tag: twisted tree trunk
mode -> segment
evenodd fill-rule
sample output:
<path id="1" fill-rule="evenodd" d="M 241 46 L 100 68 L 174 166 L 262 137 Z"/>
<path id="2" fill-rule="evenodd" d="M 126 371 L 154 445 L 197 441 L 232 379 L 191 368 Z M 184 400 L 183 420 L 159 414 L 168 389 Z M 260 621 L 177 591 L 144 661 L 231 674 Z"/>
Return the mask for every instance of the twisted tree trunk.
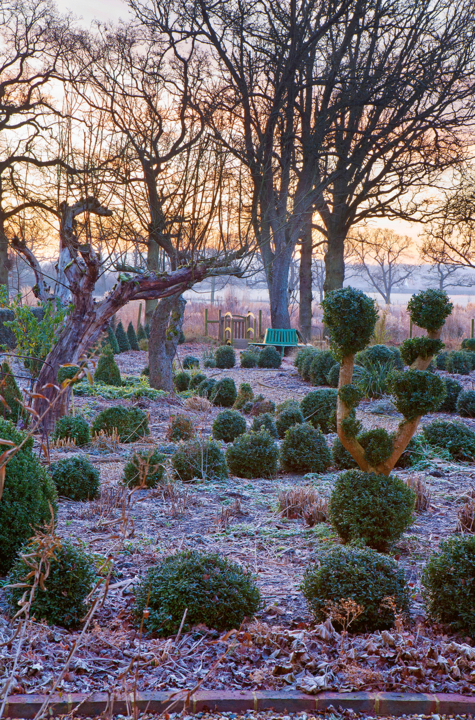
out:
<path id="1" fill-rule="evenodd" d="M 173 390 L 173 378 L 172 365 L 176 352 L 179 339 L 183 324 L 186 301 L 181 294 L 176 294 L 158 301 L 152 316 L 149 343 L 149 368 L 150 374 L 149 379 L 151 387 L 168 391 Z"/>

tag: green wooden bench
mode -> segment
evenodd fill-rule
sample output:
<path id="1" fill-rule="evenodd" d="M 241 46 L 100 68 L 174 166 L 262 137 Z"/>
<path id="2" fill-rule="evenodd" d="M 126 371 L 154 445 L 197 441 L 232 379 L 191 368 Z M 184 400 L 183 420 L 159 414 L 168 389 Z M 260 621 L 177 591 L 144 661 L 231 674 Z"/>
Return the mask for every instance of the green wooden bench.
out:
<path id="1" fill-rule="evenodd" d="M 253 342 L 247 344 L 254 346 L 263 347 L 271 345 L 279 349 L 283 358 L 285 347 L 301 347 L 306 345 L 300 332 L 295 329 L 266 329 L 263 343 Z"/>

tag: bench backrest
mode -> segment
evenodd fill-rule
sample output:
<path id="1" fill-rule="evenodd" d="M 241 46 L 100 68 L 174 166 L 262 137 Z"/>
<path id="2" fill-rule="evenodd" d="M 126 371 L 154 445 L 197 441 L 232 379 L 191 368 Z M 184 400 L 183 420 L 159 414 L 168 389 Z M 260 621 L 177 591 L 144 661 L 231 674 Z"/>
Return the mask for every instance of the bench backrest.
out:
<path id="1" fill-rule="evenodd" d="M 293 345 L 297 345 L 298 343 L 297 331 L 294 329 L 267 329 L 265 333 L 264 344 L 275 345 L 284 345 L 288 346 Z"/>

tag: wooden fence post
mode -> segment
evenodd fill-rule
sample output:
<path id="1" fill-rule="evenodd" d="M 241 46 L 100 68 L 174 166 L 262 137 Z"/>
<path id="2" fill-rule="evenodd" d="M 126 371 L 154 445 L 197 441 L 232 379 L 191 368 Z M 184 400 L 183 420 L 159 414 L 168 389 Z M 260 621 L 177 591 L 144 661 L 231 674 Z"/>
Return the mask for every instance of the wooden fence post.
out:
<path id="1" fill-rule="evenodd" d="M 412 338 L 413 336 L 413 324 L 411 319 L 410 321 L 409 334 L 409 338 Z"/>
<path id="2" fill-rule="evenodd" d="M 208 310 L 209 309 L 205 308 L 205 317 L 204 330 L 204 334 L 206 338 L 208 335 Z"/>
<path id="3" fill-rule="evenodd" d="M 472 317 L 471 322 L 471 339 L 475 338 L 474 337 L 474 320 Z"/>

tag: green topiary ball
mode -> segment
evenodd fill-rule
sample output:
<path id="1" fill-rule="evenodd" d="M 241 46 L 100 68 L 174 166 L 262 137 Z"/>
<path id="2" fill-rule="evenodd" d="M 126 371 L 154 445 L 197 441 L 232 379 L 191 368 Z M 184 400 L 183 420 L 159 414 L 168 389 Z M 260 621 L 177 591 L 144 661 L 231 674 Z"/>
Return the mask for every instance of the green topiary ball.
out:
<path id="1" fill-rule="evenodd" d="M 268 432 L 262 430 L 258 432 L 252 432 L 241 435 L 226 451 L 226 458 L 231 473 L 238 477 L 251 479 L 254 478 L 272 478 L 277 474 L 279 450 L 276 444 Z"/>
<path id="2" fill-rule="evenodd" d="M 466 391 L 462 391 L 458 396 L 456 404 L 456 409 L 458 413 L 461 417 L 474 418 L 475 416 L 475 391 L 471 390 Z"/>
<path id="3" fill-rule="evenodd" d="M 280 411 L 278 409 L 275 423 L 278 435 L 281 439 L 284 437 L 287 430 L 294 425 L 300 424 L 304 423 L 304 416 L 297 401 L 292 401 L 285 405 Z"/>
<path id="4" fill-rule="evenodd" d="M 183 363 L 183 368 L 186 370 L 190 370 L 192 369 L 199 368 L 200 363 L 198 358 L 195 357 L 190 355 L 186 355 L 184 359 L 182 365 Z"/>
<path id="5" fill-rule="evenodd" d="M 257 364 L 259 368 L 263 368 L 274 369 L 280 368 L 282 359 L 280 354 L 274 346 L 268 346 L 264 348 L 263 347 L 258 356 Z"/>
<path id="6" fill-rule="evenodd" d="M 365 458 L 371 466 L 375 466 L 387 460 L 391 455 L 393 448 L 393 443 L 392 439 L 384 428 L 373 428 L 358 434 L 357 439 L 365 451 Z"/>
<path id="7" fill-rule="evenodd" d="M 33 439 L 29 438 L 23 447 L 9 461 L 6 465 L 4 485 L 0 505 L 0 575 L 5 575 L 11 567 L 21 546 L 32 536 L 34 529 L 51 521 L 50 503 L 55 517 L 57 512 L 57 496 L 56 489 L 49 474 L 33 452 Z M 14 442 L 18 446 L 24 439 L 25 435 L 17 431 L 11 422 L 0 418 L 0 439 Z M 0 443 L 0 455 L 11 447 Z"/>
<path id="8" fill-rule="evenodd" d="M 339 384 L 340 366 L 338 362 L 331 367 L 326 376 L 326 381 L 329 386 L 337 389 Z"/>
<path id="9" fill-rule="evenodd" d="M 333 623 L 339 628 L 338 611 L 345 613 L 343 604 L 346 599 L 352 601 L 362 608 L 363 612 L 350 624 L 350 632 L 372 632 L 392 628 L 395 620 L 395 612 L 409 614 L 409 592 L 404 572 L 393 559 L 367 548 L 336 546 L 319 555 L 317 563 L 307 569 L 302 584 L 302 591 L 317 622 L 323 622 L 328 616 L 329 608 L 335 607 L 334 616 L 330 615 Z M 390 597 L 393 603 L 387 602 Z"/>
<path id="10" fill-rule="evenodd" d="M 212 427 L 213 437 L 217 440 L 221 440 L 227 443 L 231 443 L 232 442 L 246 431 L 246 422 L 243 416 L 238 412 L 234 410 L 225 410 L 217 414 Z"/>
<path id="11" fill-rule="evenodd" d="M 352 384 L 348 384 L 341 387 L 338 391 L 338 396 L 343 403 L 350 409 L 354 409 L 358 406 L 360 402 L 363 397 L 363 393 L 361 389 L 357 386 Z"/>
<path id="12" fill-rule="evenodd" d="M 320 389 L 311 392 L 306 395 L 300 403 L 300 407 L 305 420 L 310 423 L 316 428 L 320 428 L 323 433 L 336 432 L 336 408 L 338 391 L 335 389 Z"/>
<path id="13" fill-rule="evenodd" d="M 309 374 L 312 385 L 316 386 L 327 385 L 327 374 L 337 362 L 330 351 L 319 351 L 314 357 L 310 366 Z"/>
<path id="14" fill-rule="evenodd" d="M 321 351 L 315 348 L 310 348 L 308 353 L 303 357 L 301 364 L 300 375 L 304 381 L 309 382 L 311 378 L 310 377 L 310 373 L 313 361 L 315 358 Z"/>
<path id="15" fill-rule="evenodd" d="M 119 441 L 125 443 L 134 442 L 142 437 L 150 434 L 146 412 L 137 407 L 116 406 L 107 408 L 99 413 L 95 419 L 92 426 L 92 433 L 98 433 L 102 430 L 107 434 L 111 435 L 115 428 L 119 436 Z"/>
<path id="16" fill-rule="evenodd" d="M 300 375 L 302 370 L 302 366 L 305 359 L 306 358 L 314 354 L 315 348 L 311 346 L 307 346 L 298 350 L 294 359 L 294 365 L 297 369 Z"/>
<path id="17" fill-rule="evenodd" d="M 129 322 L 127 330 L 127 337 L 130 347 L 131 350 L 135 350 L 138 351 L 139 349 L 138 341 L 136 333 L 133 325 L 132 322 Z"/>
<path id="18" fill-rule="evenodd" d="M 110 346 L 106 346 L 103 353 L 100 357 L 98 363 L 94 376 L 94 380 L 102 382 L 108 385 L 117 386 L 122 386 L 120 371 L 114 359 L 114 355 Z"/>
<path id="19" fill-rule="evenodd" d="M 175 386 L 177 392 L 183 392 L 188 390 L 190 385 L 191 377 L 189 373 L 185 371 L 178 371 L 173 377 L 173 382 Z"/>
<path id="20" fill-rule="evenodd" d="M 69 541 L 63 541 L 59 547 L 54 550 L 54 554 L 50 559 L 50 571 L 44 582 L 44 590 L 40 585 L 36 588 L 33 602 L 31 606 L 30 615 L 38 622 L 45 621 L 49 624 L 73 629 L 79 626 L 87 611 L 85 600 L 94 587 L 95 577 L 95 566 L 93 560 L 82 550 L 73 546 Z M 23 582 L 32 568 L 21 557 L 15 564 L 8 576 L 8 584 Z M 7 588 L 6 597 L 12 617 L 18 610 L 18 604 L 26 588 Z M 28 553 L 33 552 L 36 546 L 28 546 Z M 33 579 L 29 577 L 26 582 L 30 587 Z"/>
<path id="21" fill-rule="evenodd" d="M 335 467 L 340 470 L 347 470 L 359 467 L 358 466 L 352 455 L 346 449 L 343 445 L 338 437 L 334 441 L 332 448 L 332 460 Z"/>
<path id="22" fill-rule="evenodd" d="M 442 370 L 446 370 L 447 359 L 449 355 L 449 351 L 440 351 L 434 359 L 436 366 L 437 369 Z"/>
<path id="23" fill-rule="evenodd" d="M 129 342 L 123 326 L 122 321 L 120 321 L 117 326 L 115 333 L 120 353 L 130 351 L 130 344 Z"/>
<path id="24" fill-rule="evenodd" d="M 446 397 L 442 404 L 439 408 L 438 412 L 452 413 L 456 411 L 456 407 L 457 399 L 459 395 L 462 391 L 462 385 L 453 379 L 448 377 L 443 378 L 446 390 Z"/>
<path id="25" fill-rule="evenodd" d="M 134 487 L 144 485 L 148 488 L 155 488 L 162 482 L 164 474 L 164 464 L 167 457 L 156 449 L 152 451 L 141 451 L 135 452 L 130 460 L 125 464 L 123 473 L 123 480 L 124 484 L 130 487 Z"/>
<path id="26" fill-rule="evenodd" d="M 392 367 L 396 367 L 396 357 L 394 353 L 394 349 L 381 344 L 377 344 L 369 347 L 362 351 L 358 352 L 355 358 L 355 363 L 360 366 L 370 370 L 376 364 L 388 365 Z"/>
<path id="27" fill-rule="evenodd" d="M 57 420 L 54 431 L 51 439 L 55 442 L 62 439 L 71 440 L 75 440 L 78 447 L 82 446 L 90 442 L 90 433 L 89 424 L 84 417 L 77 415 L 79 416 L 65 416 Z"/>
<path id="28" fill-rule="evenodd" d="M 191 375 L 189 385 L 189 390 L 193 390 L 197 389 L 201 382 L 206 381 L 208 377 L 204 374 L 202 373 L 198 373 L 194 375 Z"/>
<path id="29" fill-rule="evenodd" d="M 221 631 L 240 627 L 245 617 L 251 618 L 261 606 L 260 594 L 253 575 L 234 562 L 213 553 L 202 554 L 195 551 L 188 551 L 169 556 L 157 567 L 149 569 L 136 590 L 136 603 L 135 612 L 138 625 L 142 623 L 145 630 L 162 636 L 175 635 L 178 631 L 186 610 L 186 618 L 183 628 L 185 632 L 199 624 Z"/>
<path id="30" fill-rule="evenodd" d="M 452 537 L 441 543 L 438 551 L 431 556 L 423 571 L 422 580 L 425 600 L 429 615 L 433 619 L 439 622 L 450 624 L 453 630 L 467 633 L 471 638 L 475 637 L 475 535 L 467 535 L 460 537 Z"/>
<path id="31" fill-rule="evenodd" d="M 254 432 L 258 432 L 262 429 L 266 430 L 273 438 L 278 438 L 278 434 L 276 426 L 273 417 L 270 413 L 264 413 L 254 417 L 251 429 Z"/>
<path id="32" fill-rule="evenodd" d="M 178 414 L 170 417 L 169 423 L 166 436 L 168 440 L 174 442 L 182 440 L 188 440 L 195 437 L 195 428 L 191 419 L 183 414 Z"/>
<path id="33" fill-rule="evenodd" d="M 217 406 L 230 407 L 234 404 L 237 398 L 237 392 L 235 383 L 232 378 L 223 378 L 218 381 L 209 394 L 209 398 L 212 403 Z"/>
<path id="34" fill-rule="evenodd" d="M 5 361 L 0 366 L 0 394 L 6 403 L 6 407 L 3 403 L 0 406 L 0 413 L 5 420 L 9 420 L 16 425 L 21 414 L 22 408 L 20 404 L 23 400 L 21 392 L 12 373 L 9 363 Z"/>
<path id="35" fill-rule="evenodd" d="M 240 383 L 239 390 L 233 407 L 238 410 L 242 409 L 247 402 L 251 402 L 254 398 L 254 394 L 251 385 L 248 383 Z"/>
<path id="36" fill-rule="evenodd" d="M 257 360 L 258 356 L 255 352 L 245 351 L 240 354 L 240 364 L 242 368 L 250 369 L 257 367 Z"/>
<path id="37" fill-rule="evenodd" d="M 78 501 L 88 500 L 92 500 L 99 496 L 100 480 L 99 471 L 95 468 L 87 457 L 80 455 L 75 456 L 61 460 L 51 464 L 51 474 L 59 496 Z"/>
<path id="38" fill-rule="evenodd" d="M 454 460 L 469 461 L 475 460 L 475 432 L 460 422 L 453 422 L 440 420 L 436 420 L 422 427 L 423 435 L 431 447 L 437 447 L 448 450 Z"/>
<path id="39" fill-rule="evenodd" d="M 432 339 L 425 336 L 406 339 L 401 345 L 400 351 L 402 358 L 407 365 L 412 365 L 418 357 L 426 359 L 440 352 L 444 346 L 444 343 L 438 339 Z"/>
<path id="40" fill-rule="evenodd" d="M 198 384 L 197 391 L 198 395 L 201 397 L 209 398 L 212 391 L 216 384 L 216 380 L 212 378 L 207 378 Z"/>
<path id="41" fill-rule="evenodd" d="M 475 338 L 465 338 L 464 340 L 463 338 L 461 345 L 461 349 L 464 350 L 471 352 L 475 352 Z"/>
<path id="42" fill-rule="evenodd" d="M 445 362 L 445 370 L 452 374 L 469 375 L 473 367 L 471 353 L 464 351 L 452 351 L 447 354 Z"/>
<path id="43" fill-rule="evenodd" d="M 434 332 L 438 330 L 444 325 L 446 317 L 453 311 L 453 305 L 445 292 L 432 289 L 428 289 L 415 294 L 411 298 L 408 303 L 407 308 L 413 323 L 419 327 Z"/>
<path id="44" fill-rule="evenodd" d="M 411 420 L 418 416 L 438 411 L 446 396 L 446 387 L 441 377 L 430 372 L 411 369 L 404 372 L 398 371 L 393 371 L 389 378 L 389 387 L 395 398 L 394 404 L 407 420 Z"/>
<path id="45" fill-rule="evenodd" d="M 172 457 L 172 466 L 177 477 L 183 482 L 190 482 L 195 479 L 225 480 L 228 476 L 228 472 L 225 458 L 223 453 L 217 443 L 212 440 L 201 442 L 197 440 L 191 440 L 180 445 Z"/>
<path id="46" fill-rule="evenodd" d="M 329 513 L 332 524 L 344 542 L 355 541 L 363 541 L 366 545 L 380 551 L 386 551 L 402 534 L 411 523 L 414 509 L 415 494 L 402 480 L 396 477 L 363 472 L 358 470 L 350 470 L 337 477 L 329 504 Z"/>
<path id="47" fill-rule="evenodd" d="M 282 469 L 288 472 L 305 473 L 309 472 L 316 473 L 324 472 L 331 464 L 331 453 L 326 443 L 324 435 L 307 422 L 302 424 L 294 425 L 287 430 L 280 449 L 280 460 Z"/>
<path id="48" fill-rule="evenodd" d="M 229 345 L 224 345 L 218 347 L 215 352 L 215 359 L 216 367 L 220 369 L 229 369 L 235 366 L 236 362 L 236 357 L 235 352 L 233 347 Z"/>
<path id="49" fill-rule="evenodd" d="M 333 352 L 336 358 L 341 361 L 345 357 L 364 349 L 372 337 L 378 316 L 377 303 L 361 291 L 351 287 L 331 291 L 321 303 L 324 311 L 323 316 L 323 322 L 328 328 Z"/>

